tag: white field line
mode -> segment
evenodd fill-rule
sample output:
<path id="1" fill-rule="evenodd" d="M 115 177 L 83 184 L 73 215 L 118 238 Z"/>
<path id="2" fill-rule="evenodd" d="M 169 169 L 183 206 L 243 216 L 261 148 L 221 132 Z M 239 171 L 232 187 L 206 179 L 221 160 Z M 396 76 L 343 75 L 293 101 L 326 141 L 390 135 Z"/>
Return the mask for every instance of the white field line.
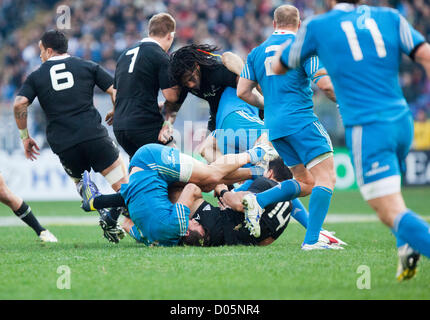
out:
<path id="1" fill-rule="evenodd" d="M 36 217 L 43 226 L 53 225 L 62 226 L 70 225 L 83 226 L 94 225 L 98 225 L 98 217 L 94 216 L 85 216 L 81 217 L 71 216 L 49 216 L 51 217 L 43 216 Z M 380 222 L 376 215 L 368 214 L 329 214 L 326 219 L 324 223 L 351 223 Z M 0 217 L 0 227 L 6 227 L 25 226 L 25 223 L 16 217 L 12 216 L 10 217 Z M 430 221 L 430 215 L 424 215 L 424 220 Z M 291 223 L 297 223 L 296 219 L 291 219 Z"/>

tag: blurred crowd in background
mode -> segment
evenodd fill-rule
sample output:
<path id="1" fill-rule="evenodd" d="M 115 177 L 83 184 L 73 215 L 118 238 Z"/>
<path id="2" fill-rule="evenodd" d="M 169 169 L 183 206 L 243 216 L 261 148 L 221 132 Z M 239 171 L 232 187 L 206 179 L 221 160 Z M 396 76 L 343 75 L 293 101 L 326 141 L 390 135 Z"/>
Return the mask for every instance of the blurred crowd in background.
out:
<path id="1" fill-rule="evenodd" d="M 52 0 L 27 1 L 22 0 L 0 0 L 0 89 L 0 117 L 3 110 L 12 109 L 12 102 L 25 77 L 40 64 L 38 41 L 45 30 L 55 28 L 59 14 L 56 9 L 63 4 L 71 8 L 71 30 L 64 30 L 69 38 L 69 53 L 102 64 L 109 72 L 114 73 L 117 58 L 126 48 L 147 35 L 147 22 L 154 13 L 169 12 L 174 16 L 177 22 L 176 38 L 171 51 L 190 43 L 208 43 L 217 45 L 221 51 L 232 51 L 245 58 L 251 49 L 261 43 L 271 34 L 273 11 L 280 4 L 291 3 L 300 9 L 302 19 L 326 11 L 325 0 L 300 0 L 292 1 L 270 0 L 87 0 L 60 1 Z M 425 123 L 424 146 L 421 142 L 418 148 L 430 149 L 430 83 L 421 67 L 410 61 L 407 57 L 403 57 L 400 80 L 406 97 L 417 121 Z M 390 6 L 398 9 L 416 29 L 430 39 L 430 0 L 369 0 L 366 4 Z M 330 103 L 317 92 L 315 100 L 317 107 L 321 107 L 321 120 L 333 138 L 335 144 L 342 144 L 340 121 L 333 119 L 333 106 L 323 108 Z M 36 117 L 35 130 L 43 130 L 43 117 Z"/>

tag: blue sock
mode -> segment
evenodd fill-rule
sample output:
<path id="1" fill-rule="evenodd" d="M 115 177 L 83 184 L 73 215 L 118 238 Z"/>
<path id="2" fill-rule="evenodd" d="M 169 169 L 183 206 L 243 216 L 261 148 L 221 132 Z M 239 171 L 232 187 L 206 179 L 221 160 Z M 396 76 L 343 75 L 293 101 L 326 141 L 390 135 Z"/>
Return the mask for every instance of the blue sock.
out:
<path id="1" fill-rule="evenodd" d="M 310 197 L 309 208 L 309 218 L 307 230 L 305 235 L 304 244 L 315 244 L 318 240 L 321 229 L 328 211 L 332 195 L 332 190 L 321 186 L 317 186 L 312 189 L 312 193 Z"/>
<path id="2" fill-rule="evenodd" d="M 291 180 L 286 180 L 280 183 L 276 186 L 263 192 L 256 194 L 256 198 L 259 205 L 263 208 L 271 204 L 283 201 L 288 201 L 298 197 L 301 191 L 301 187 L 297 181 L 293 179 L 289 179 Z"/>
<path id="3" fill-rule="evenodd" d="M 394 228 L 393 228 L 397 235 L 407 243 L 415 250 L 429 258 L 430 258 L 430 225 L 422 219 L 416 214 L 413 211 L 409 210 L 397 216 L 394 222 Z"/>
<path id="4" fill-rule="evenodd" d="M 262 148 L 258 147 L 254 148 L 246 151 L 249 153 L 251 161 L 250 162 L 251 164 L 255 164 L 261 161 L 263 158 L 265 154 L 265 152 Z"/>
<path id="5" fill-rule="evenodd" d="M 398 236 L 397 232 L 393 229 L 391 229 L 392 232 L 396 239 L 396 247 L 399 248 L 402 246 L 406 244 L 406 242 Z"/>
<path id="6" fill-rule="evenodd" d="M 307 228 L 309 216 L 307 209 L 306 209 L 298 198 L 292 200 L 292 207 L 291 216 L 296 220 L 305 228 Z"/>

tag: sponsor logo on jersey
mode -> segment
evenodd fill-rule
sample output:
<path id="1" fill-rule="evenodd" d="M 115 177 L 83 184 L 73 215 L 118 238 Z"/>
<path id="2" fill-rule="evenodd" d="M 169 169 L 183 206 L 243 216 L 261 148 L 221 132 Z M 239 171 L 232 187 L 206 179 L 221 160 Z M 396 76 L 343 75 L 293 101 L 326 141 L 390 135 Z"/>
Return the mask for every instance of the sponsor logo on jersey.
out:
<path id="1" fill-rule="evenodd" d="M 390 166 L 388 165 L 384 165 L 386 166 L 379 167 L 379 162 L 374 162 L 372 165 L 372 169 L 365 173 L 365 176 L 369 177 L 372 176 L 376 175 L 383 172 L 390 170 Z"/>

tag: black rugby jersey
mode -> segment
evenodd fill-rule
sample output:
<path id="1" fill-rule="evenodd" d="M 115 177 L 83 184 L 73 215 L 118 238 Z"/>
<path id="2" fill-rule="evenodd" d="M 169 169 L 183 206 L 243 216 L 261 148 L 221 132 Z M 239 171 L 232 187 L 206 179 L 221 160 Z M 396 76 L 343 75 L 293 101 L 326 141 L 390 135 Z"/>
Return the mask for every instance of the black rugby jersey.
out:
<path id="1" fill-rule="evenodd" d="M 108 132 L 102 124 L 101 116 L 94 106 L 93 99 L 94 88 L 96 85 L 105 92 L 113 83 L 113 78 L 109 73 L 96 63 L 67 55 L 53 57 L 46 61 L 35 71 L 30 74 L 17 94 L 26 97 L 31 103 L 37 97 L 42 108 L 47 118 L 47 140 L 54 153 L 59 153 L 73 146 L 85 141 L 108 136 Z"/>
<path id="2" fill-rule="evenodd" d="M 244 213 L 235 211 L 231 209 L 222 210 L 218 207 L 214 207 L 209 203 L 204 201 L 196 211 L 193 218 L 203 226 L 209 233 L 209 241 L 204 246 L 241 245 L 256 245 L 261 241 L 269 237 L 276 239 L 280 236 L 287 226 L 289 222 L 292 207 L 290 201 L 276 203 L 266 207 L 260 220 L 261 230 L 261 235 L 258 239 L 250 235 L 249 230 L 245 227 L 244 218 Z M 262 192 L 276 185 L 277 183 L 269 179 L 262 177 L 258 177 L 251 185 L 248 190 L 253 193 L 257 193 Z"/>
<path id="3" fill-rule="evenodd" d="M 126 50 L 118 59 L 115 74 L 114 87 L 117 91 L 113 124 L 114 130 L 124 130 L 151 129 L 160 128 L 163 122 L 163 117 L 160 112 L 157 97 L 160 89 L 166 89 L 173 86 L 170 81 L 169 72 L 169 56 L 160 46 L 157 42 L 149 38 L 145 38 L 134 46 Z"/>
<path id="4" fill-rule="evenodd" d="M 216 115 L 220 99 L 223 92 L 226 87 L 230 87 L 237 88 L 237 75 L 229 70 L 220 62 L 219 64 L 209 67 L 201 66 L 200 89 L 191 89 L 183 88 L 184 92 L 189 92 L 196 96 L 205 100 L 208 102 L 210 108 L 209 113 L 208 130 L 211 131 L 215 130 L 216 122 Z M 185 99 L 186 95 L 182 94 L 181 98 L 182 102 Z"/>

